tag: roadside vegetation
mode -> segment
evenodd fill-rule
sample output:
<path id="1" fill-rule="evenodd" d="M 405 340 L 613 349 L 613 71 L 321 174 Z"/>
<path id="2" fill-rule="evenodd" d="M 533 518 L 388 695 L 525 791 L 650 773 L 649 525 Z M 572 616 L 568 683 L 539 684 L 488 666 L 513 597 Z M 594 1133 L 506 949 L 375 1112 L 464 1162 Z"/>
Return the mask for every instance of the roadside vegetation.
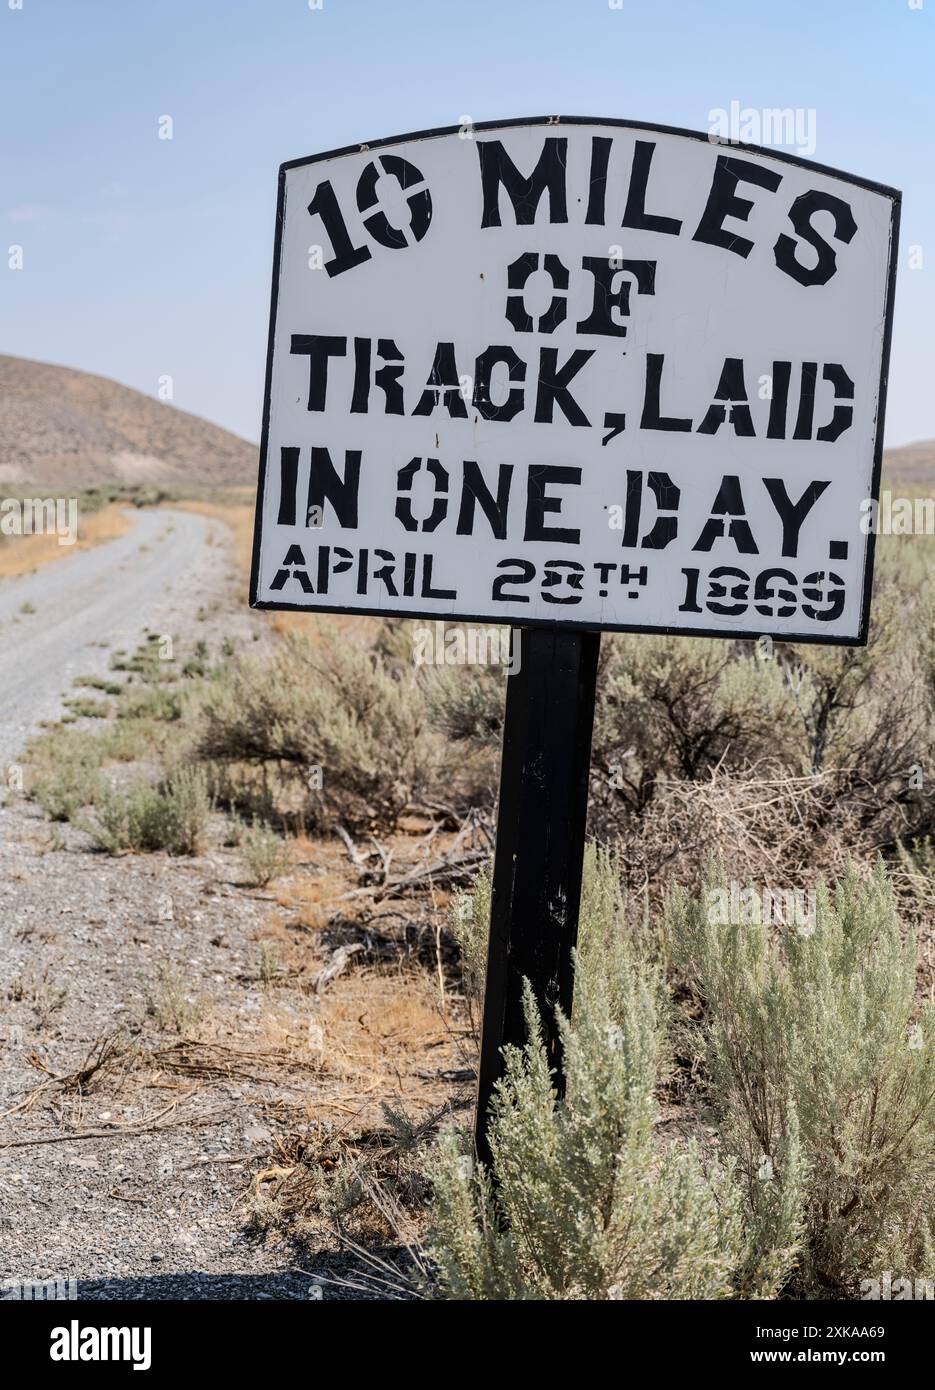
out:
<path id="1" fill-rule="evenodd" d="M 567 1098 L 556 1104 L 534 1002 L 527 998 L 528 1045 L 512 1051 L 492 1110 L 492 1174 L 472 1161 L 468 1135 L 447 1130 L 427 1158 L 436 1193 L 428 1244 L 436 1291 L 453 1298 L 576 1298 L 859 1297 L 861 1280 L 894 1268 L 912 1280 L 935 1281 L 935 1010 L 915 1000 L 916 945 L 900 929 L 893 893 L 881 864 L 864 883 L 852 872 L 834 891 L 821 887 L 814 928 L 773 934 L 764 926 L 712 923 L 709 894 L 724 885 L 723 870 L 712 866 L 701 896 L 673 890 L 653 949 L 626 930 L 613 862 L 593 852 L 588 862 L 574 1017 L 561 1023 Z M 672 1089 L 673 1069 L 689 1055 L 700 1063 L 680 1108 L 683 1140 L 659 1124 L 658 1094 Z M 476 931 L 461 928 L 469 984 L 477 979 Z M 472 922 L 470 906 L 455 914 L 458 923 Z"/>
<path id="2" fill-rule="evenodd" d="M 44 512 L 40 501 L 40 529 L 34 530 L 32 499 L 55 500 L 65 489 L 44 484 L 31 487 L 18 484 L 4 489 L 4 498 L 22 505 L 29 499 L 29 530 L 22 534 L 23 519 L 14 509 L 3 517 L 0 527 L 0 581 L 29 573 L 51 562 L 117 538 L 125 533 L 131 524 L 127 508 L 153 507 L 169 503 L 193 506 L 197 510 L 204 489 L 200 487 L 184 489 L 156 484 L 105 485 L 81 489 L 60 500 L 66 504 L 64 513 Z M 60 544 L 60 535 L 66 534 L 69 522 L 67 503 L 73 500 L 76 505 L 77 534 L 72 543 Z M 231 488 L 220 491 L 232 497 L 245 490 Z M 56 521 L 61 530 L 54 529 Z"/>
<path id="3" fill-rule="evenodd" d="M 561 1023 L 568 1094 L 557 1103 L 532 999 L 527 1002 L 528 1046 L 513 1052 L 492 1115 L 493 1171 L 476 1166 L 467 1139 L 484 971 L 498 759 L 506 673 L 498 666 L 416 667 L 409 623 L 281 617 L 244 647 L 200 641 L 179 652 L 155 633 L 135 652 L 114 653 L 110 675 L 78 681 L 67 719 L 32 744 L 27 789 L 49 819 L 74 827 L 73 852 L 198 857 L 219 844 L 237 849 L 245 892 L 271 889 L 298 914 L 314 964 L 308 987 L 319 999 L 338 977 L 432 1015 L 458 1046 L 463 1064 L 440 1100 L 413 1113 L 391 1102 L 388 1054 L 378 1062 L 387 1104 L 382 1125 L 322 1135 L 311 1123 L 279 1144 L 243 1207 L 257 1230 L 327 1230 L 362 1259 L 361 1287 L 375 1296 L 466 1298 L 859 1298 L 861 1281 L 891 1270 L 911 1279 L 935 1279 L 935 1032 L 930 1001 L 935 973 L 931 912 L 935 902 L 935 592 L 930 539 L 881 539 L 871 640 L 865 649 L 618 635 L 603 638 L 574 1017 Z M 726 917 L 711 906 L 769 890 L 810 895 L 807 918 Z M 269 990 L 293 965 L 272 942 L 259 970 Z M 348 1083 L 367 1090 L 363 1073 L 348 1067 Z"/>
<path id="4" fill-rule="evenodd" d="M 69 543 L 67 530 L 69 523 L 67 511 L 55 518 L 62 531 L 44 529 L 17 535 L 15 528 L 23 524 L 16 512 L 4 517 L 0 533 L 0 581 L 28 573 L 50 562 L 64 558 L 78 550 L 86 549 L 118 537 L 127 531 L 129 523 L 117 500 L 119 495 L 116 489 L 97 489 L 79 493 L 77 497 L 77 536 Z M 15 492 L 10 496 L 18 502 L 38 495 L 27 491 L 21 497 Z M 50 493 L 47 487 L 38 494 L 44 498 Z M 30 513 L 30 528 L 35 524 Z M 67 543 L 60 543 L 64 534 Z M 42 520 L 43 528 L 49 523 Z"/>

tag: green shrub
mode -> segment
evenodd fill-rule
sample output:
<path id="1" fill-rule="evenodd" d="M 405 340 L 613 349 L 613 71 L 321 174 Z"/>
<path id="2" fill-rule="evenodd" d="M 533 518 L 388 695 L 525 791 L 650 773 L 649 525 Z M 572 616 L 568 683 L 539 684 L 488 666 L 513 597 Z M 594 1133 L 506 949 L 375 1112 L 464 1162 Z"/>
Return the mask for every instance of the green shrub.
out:
<path id="1" fill-rule="evenodd" d="M 114 652 L 110 662 L 111 669 L 134 673 L 144 682 L 157 682 L 175 679 L 174 660 L 163 657 L 163 638 L 158 634 L 150 633 L 132 655 L 128 657 L 125 652 Z"/>
<path id="2" fill-rule="evenodd" d="M 413 675 L 390 675 L 379 656 L 345 643 L 315 646 L 303 635 L 289 634 L 265 659 L 244 658 L 218 680 L 205 697 L 201 755 L 222 762 L 275 766 L 290 774 L 304 790 L 308 813 L 317 824 L 328 824 L 338 820 L 352 826 L 393 828 L 408 804 L 426 794 L 436 782 L 442 747 L 428 726 L 423 701 Z"/>
<path id="3" fill-rule="evenodd" d="M 103 719 L 108 717 L 111 712 L 111 706 L 105 701 L 98 700 L 88 697 L 74 697 L 64 701 L 65 707 L 77 718 L 90 718 Z"/>
<path id="4" fill-rule="evenodd" d="M 120 695 L 125 687 L 121 683 L 110 681 L 105 678 L 93 676 L 77 677 L 74 682 L 74 686 L 81 686 L 99 690 L 108 695 Z"/>
<path id="5" fill-rule="evenodd" d="M 611 1288 L 631 1297 L 740 1296 L 858 1297 L 862 1281 L 891 1270 L 911 1279 L 933 1279 L 935 1187 L 935 1009 L 915 1006 L 917 955 L 913 939 L 901 931 L 889 881 L 881 864 L 865 884 L 852 871 L 833 892 L 823 886 L 790 926 L 771 927 L 763 910 L 731 922 L 729 886 L 721 873 L 709 872 L 701 897 L 673 891 L 659 942 L 629 920 L 614 858 L 589 846 L 584 879 L 573 1020 L 560 1026 L 568 1085 L 566 1101 L 556 1102 L 535 1013 L 528 1005 L 530 1043 L 512 1052 L 491 1112 L 492 1175 L 477 1167 L 451 1134 L 441 1140 L 432 1160 L 435 1230 L 430 1249 L 445 1297 L 609 1297 Z M 703 1124 L 688 1101 L 682 1125 L 696 1128 L 704 1157 L 681 1141 L 665 1152 L 652 1137 L 652 1095 L 667 1058 L 668 1005 L 655 966 L 669 955 L 677 963 L 683 1008 L 676 1023 L 699 1043 L 706 1071 L 699 1099 L 708 1109 Z M 475 1003 L 482 994 L 490 888 L 487 874 L 455 906 L 452 925 L 464 952 L 465 991 Z M 648 1281 L 660 1229 L 671 1233 L 665 1273 Z M 718 1229 L 708 1204 L 713 1192 L 728 1222 Z M 613 1213 L 633 1208 L 623 1243 Z M 670 1209 L 674 1191 L 683 1193 L 674 1210 L 687 1216 L 687 1232 Z"/>
<path id="6" fill-rule="evenodd" d="M 117 712 L 119 719 L 149 720 L 159 722 L 173 722 L 181 717 L 183 710 L 183 698 L 180 691 L 156 685 L 152 685 L 142 689 L 130 687 L 125 689 L 119 702 Z"/>
<path id="7" fill-rule="evenodd" d="M 500 740 L 504 716 L 507 678 L 503 667 L 496 665 L 464 666 L 432 668 L 423 676 L 426 694 L 433 720 L 446 737 L 496 750 Z"/>
<path id="8" fill-rule="evenodd" d="M 119 718 L 100 731 L 98 738 L 103 761 L 130 762 L 139 761 L 156 756 L 159 745 L 165 742 L 165 727 L 149 720 Z"/>
<path id="9" fill-rule="evenodd" d="M 184 664 L 182 668 L 183 677 L 202 678 L 209 674 L 209 650 L 208 645 L 202 638 L 195 642 L 192 654 Z"/>
<path id="10" fill-rule="evenodd" d="M 912 938 L 903 940 L 888 879 L 881 865 L 866 884 L 850 874 L 834 892 L 819 888 L 813 922 L 772 934 L 767 924 L 724 922 L 711 897 L 692 898 L 675 891 L 666 920 L 675 955 L 704 1004 L 703 1031 L 712 1102 L 718 1110 L 724 1147 L 734 1157 L 753 1221 L 764 1217 L 763 1203 L 775 1199 L 774 1185 L 762 1176 L 783 1178 L 790 1152 L 802 1150 L 800 1217 L 804 1229 L 799 1271 L 791 1288 L 807 1296 L 856 1296 L 860 1281 L 887 1269 L 930 1278 L 935 1271 L 927 1254 L 935 1189 L 935 1019 L 930 1005 L 914 1016 L 916 953 Z M 722 877 L 710 876 L 707 894 L 726 892 Z"/>
<path id="11" fill-rule="evenodd" d="M 289 855 L 287 843 L 271 827 L 255 819 L 253 826 L 244 835 L 241 848 L 245 859 L 250 870 L 252 882 L 257 886 L 264 887 L 277 877 L 289 866 Z"/>
<path id="12" fill-rule="evenodd" d="M 694 1148 L 662 1151 L 654 1136 L 654 1090 L 659 1039 L 652 985 L 634 961 L 619 980 L 615 1005 L 604 978 L 579 979 L 574 1024 L 560 1023 L 568 1095 L 557 1103 L 535 1006 L 527 990 L 528 1045 L 507 1051 L 505 1075 L 492 1102 L 489 1134 L 494 1173 L 475 1163 L 465 1145 L 451 1131 L 441 1136 L 428 1167 L 433 1184 L 433 1231 L 426 1244 L 441 1297 L 472 1300 L 721 1298 L 731 1295 L 733 1270 L 744 1259 L 739 1196 L 729 1170 L 716 1167 L 706 1172 Z"/>
<path id="13" fill-rule="evenodd" d="M 488 867 L 476 876 L 469 893 L 461 893 L 455 897 L 450 913 L 449 924 L 460 951 L 463 990 L 469 1009 L 472 1025 L 477 1031 L 485 984 L 492 892 L 492 869 Z"/>
<path id="14" fill-rule="evenodd" d="M 512 1050 L 506 1076 L 494 1101 L 491 1140 L 500 1216 L 494 1212 L 491 1176 L 471 1163 L 467 1148 L 450 1135 L 442 1138 L 430 1165 L 435 1186 L 435 1232 L 430 1246 L 442 1289 L 451 1297 L 769 1297 L 787 1280 L 800 1241 L 803 1161 L 793 1126 L 781 1150 L 782 1167 L 764 1187 L 754 1211 L 734 1173 L 735 1156 L 725 1168 L 713 1147 L 703 1163 L 694 1145 L 663 1149 L 653 1135 L 655 1089 L 669 1065 L 668 1026 L 673 1017 L 661 967 L 665 944 L 628 908 L 615 855 L 590 843 L 585 851 L 573 1019 L 561 1027 L 568 1086 L 566 1101 L 556 1104 L 533 1009 L 530 1042 L 525 1051 Z M 465 993 L 475 1017 L 483 994 L 491 889 L 489 870 L 452 907 L 452 928 L 461 948 Z"/>
<path id="15" fill-rule="evenodd" d="M 85 819 L 81 825 L 92 837 L 100 848 L 113 855 L 123 851 L 146 852 L 164 850 L 173 855 L 196 855 L 201 848 L 212 803 L 204 770 L 181 768 L 155 786 L 141 778 L 122 789 L 108 789 L 98 796 L 93 817 Z"/>
<path id="16" fill-rule="evenodd" d="M 673 776 L 691 781 L 704 777 L 714 766 L 747 767 L 765 757 L 782 761 L 794 771 L 802 771 L 805 741 L 797 720 L 794 696 L 778 659 L 758 660 L 752 642 L 741 647 L 685 637 L 615 635 L 605 641 L 593 743 L 593 765 L 614 781 L 618 797 L 630 810 L 640 810 L 650 800 L 660 777 Z"/>
<path id="17" fill-rule="evenodd" d="M 201 996 L 190 993 L 189 982 L 170 962 L 162 961 L 157 964 L 153 976 L 146 981 L 146 1012 L 153 1018 L 160 1029 L 188 1038 L 195 1036 L 206 1012 L 206 1002 Z"/>
<path id="18" fill-rule="evenodd" d="M 906 845 L 901 840 L 897 845 L 897 858 L 904 872 L 911 877 L 919 877 L 925 880 L 935 880 L 935 844 L 930 836 L 925 836 Z"/>
<path id="19" fill-rule="evenodd" d="M 34 742 L 30 749 L 30 759 L 35 761 L 36 770 L 31 786 L 31 794 L 47 816 L 54 821 L 69 821 L 85 807 L 95 802 L 101 790 L 100 765 L 101 761 L 98 740 L 87 732 L 61 728 Z"/>

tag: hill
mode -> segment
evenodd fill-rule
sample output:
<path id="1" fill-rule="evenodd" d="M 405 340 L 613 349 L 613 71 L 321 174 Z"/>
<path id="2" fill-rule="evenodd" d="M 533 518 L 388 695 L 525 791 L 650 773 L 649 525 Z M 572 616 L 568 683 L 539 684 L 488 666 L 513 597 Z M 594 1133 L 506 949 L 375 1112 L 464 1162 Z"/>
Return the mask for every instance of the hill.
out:
<path id="1" fill-rule="evenodd" d="M 255 483 L 257 467 L 256 446 L 204 420 L 106 378 L 63 367 L 0 354 L 0 486 L 92 487 L 109 483 L 198 485 Z"/>
<path id="2" fill-rule="evenodd" d="M 886 451 L 884 455 L 884 485 L 897 481 L 916 487 L 931 487 L 935 480 L 935 440 L 926 440 Z"/>

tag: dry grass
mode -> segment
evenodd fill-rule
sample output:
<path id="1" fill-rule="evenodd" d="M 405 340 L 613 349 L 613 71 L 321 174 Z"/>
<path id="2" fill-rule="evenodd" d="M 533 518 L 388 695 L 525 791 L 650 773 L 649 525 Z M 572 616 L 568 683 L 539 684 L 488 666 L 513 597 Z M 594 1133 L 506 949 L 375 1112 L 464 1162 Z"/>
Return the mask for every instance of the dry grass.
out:
<path id="1" fill-rule="evenodd" d="M 314 877 L 297 877 L 279 886 L 276 894 L 277 902 L 294 916 L 297 925 L 312 930 L 320 930 L 327 926 L 334 914 L 339 900 L 347 888 L 347 871 L 338 867 L 324 868 Z M 350 906 L 346 916 L 350 919 L 355 912 L 358 919 L 368 915 L 368 905 L 362 902 L 354 908 Z"/>
<path id="2" fill-rule="evenodd" d="M 290 913 L 285 924 L 273 909 L 257 938 L 256 970 L 264 991 L 261 1039 L 248 1065 L 278 1077 L 273 1108 L 278 1122 L 268 1164 L 253 1175 L 243 1197 L 242 1212 L 257 1228 L 349 1243 L 348 1223 L 362 1240 L 385 1244 L 399 1227 L 400 1212 L 390 1221 L 381 1212 L 379 1193 L 401 1201 L 414 1231 L 424 1222 L 425 1185 L 413 1152 L 403 1152 L 390 1129 L 385 1104 L 413 1119 L 413 1124 L 434 1124 L 440 1114 L 471 1106 L 476 1056 L 464 1002 L 450 978 L 450 953 L 442 967 L 439 938 L 450 897 L 426 887 L 418 898 L 391 906 L 373 901 L 380 884 L 357 897 L 366 870 L 340 841 L 302 837 L 292 843 L 293 873 L 276 887 L 276 901 Z M 402 870 L 420 861 L 425 845 L 425 825 L 421 821 L 380 846 Z M 346 970 L 317 992 L 314 983 L 323 963 L 341 952 L 338 943 L 353 943 Z M 296 1006 L 296 987 L 308 1003 Z"/>
<path id="3" fill-rule="evenodd" d="M 769 879 L 791 885 L 810 884 L 822 874 L 839 877 L 853 857 L 872 862 L 873 844 L 854 818 L 846 822 L 837 803 L 838 770 L 795 776 L 779 771 L 751 769 L 749 774 L 732 773 L 717 768 L 704 780 L 659 779 L 656 797 L 643 816 L 638 835 L 622 838 L 626 848 L 625 861 L 631 870 L 638 861 L 640 874 L 662 891 L 669 882 L 695 883 L 709 858 L 723 858 L 732 876 L 749 881 Z"/>
<path id="4" fill-rule="evenodd" d="M 79 517 L 78 538 L 74 545 L 58 545 L 58 536 L 51 534 L 5 537 L 0 545 L 0 578 L 9 578 L 32 572 L 44 565 L 78 551 L 87 549 L 125 534 L 130 527 L 131 519 L 126 507 L 116 504 L 110 504 L 83 518 Z"/>
<path id="5" fill-rule="evenodd" d="M 342 847 L 336 839 L 319 840 L 299 832 L 287 839 L 291 868 L 274 885 L 272 890 L 278 905 L 289 913 L 291 927 L 308 931 L 317 931 L 327 926 L 335 911 L 336 903 L 348 886 L 348 866 Z"/>
<path id="6" fill-rule="evenodd" d="M 360 894 L 361 866 L 354 864 L 340 840 L 314 840 L 302 835 L 291 842 L 293 869 L 275 888 L 275 907 L 255 936 L 256 952 L 250 973 L 264 989 L 263 1044 L 305 1066 L 311 1059 L 319 1066 L 319 1085 L 303 1119 L 317 1124 L 333 1110 L 354 1117 L 351 1131 L 379 1123 L 381 1102 L 388 1101 L 418 1108 L 443 1102 L 451 1090 L 443 1078 L 474 1066 L 473 1048 L 463 999 L 451 982 L 452 946 L 443 935 L 451 894 L 426 887 L 419 897 L 392 904 L 375 902 L 379 881 Z M 402 872 L 421 861 L 426 836 L 411 832 L 394 834 L 382 848 Z M 321 967 L 344 947 L 352 950 L 344 972 L 319 989 Z M 434 851 L 454 838 L 441 830 L 432 845 Z M 307 1000 L 307 1006 L 295 1008 L 295 990 Z"/>
<path id="7" fill-rule="evenodd" d="M 463 1031 L 456 1019 L 443 1017 L 436 985 L 425 973 L 385 974 L 366 969 L 342 977 L 322 999 L 320 1012 L 324 1055 L 329 1072 L 347 1085 L 375 1121 L 378 1117 L 380 1102 L 394 1096 L 405 1104 L 425 1098 L 425 1082 L 441 1069 L 443 1057 L 452 1068 L 460 1063 L 458 1043 Z"/>
<path id="8" fill-rule="evenodd" d="M 468 1108 L 472 1101 L 474 1055 L 461 1000 L 440 1002 L 436 987 L 424 971 L 378 970 L 366 967 L 340 977 L 326 992 L 305 1036 L 296 1028 L 295 1019 L 269 1012 L 264 1016 L 266 1040 L 282 1056 L 320 1059 L 320 1072 L 301 1098 L 278 1104 L 280 1119 L 290 1119 L 274 1141 L 270 1164 L 254 1174 L 243 1198 L 242 1213 L 260 1230 L 279 1228 L 301 1238 L 313 1232 L 316 1242 L 333 1239 L 366 1260 L 348 1230 L 369 1245 L 398 1244 L 402 1227 L 414 1242 L 425 1223 L 426 1184 L 420 1170 L 415 1144 L 402 1143 L 389 1122 L 392 1111 L 417 1133 L 432 1130 L 441 1115 Z"/>
<path id="9" fill-rule="evenodd" d="M 303 835 L 291 840 L 293 866 L 299 871 L 276 885 L 276 902 L 294 915 L 295 925 L 316 931 L 336 922 L 366 925 L 377 920 L 377 900 L 385 897 L 385 881 L 418 870 L 460 848 L 457 833 L 443 829 L 427 830 L 426 818 L 411 816 L 403 818 L 396 832 L 367 840 L 363 839 L 353 849 L 360 862 L 352 863 L 348 848 L 337 839 L 313 839 Z M 443 917 L 453 897 L 450 891 L 426 877 L 418 882 L 433 913 Z"/>

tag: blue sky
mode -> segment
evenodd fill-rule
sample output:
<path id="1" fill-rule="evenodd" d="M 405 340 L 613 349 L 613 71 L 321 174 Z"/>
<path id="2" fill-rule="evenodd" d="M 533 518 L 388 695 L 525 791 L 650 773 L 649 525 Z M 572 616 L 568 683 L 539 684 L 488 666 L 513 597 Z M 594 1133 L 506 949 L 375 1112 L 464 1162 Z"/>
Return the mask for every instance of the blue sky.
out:
<path id="1" fill-rule="evenodd" d="M 712 108 L 814 108 L 817 160 L 903 189 L 903 225 L 887 427 L 889 445 L 935 436 L 935 0 L 709 0 L 539 0 L 324 0 L 317 10 L 306 0 L 0 0 L 0 251 L 21 244 L 25 268 L 13 273 L 0 255 L 0 350 L 107 375 L 154 395 L 164 374 L 173 376 L 176 404 L 256 440 L 259 434 L 277 165 L 282 161 L 360 140 L 458 122 L 558 112 L 642 119 L 706 131 Z M 157 139 L 158 118 L 172 115 L 174 139 Z M 922 248 L 923 268 L 909 268 L 912 246 Z"/>

